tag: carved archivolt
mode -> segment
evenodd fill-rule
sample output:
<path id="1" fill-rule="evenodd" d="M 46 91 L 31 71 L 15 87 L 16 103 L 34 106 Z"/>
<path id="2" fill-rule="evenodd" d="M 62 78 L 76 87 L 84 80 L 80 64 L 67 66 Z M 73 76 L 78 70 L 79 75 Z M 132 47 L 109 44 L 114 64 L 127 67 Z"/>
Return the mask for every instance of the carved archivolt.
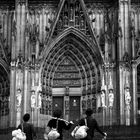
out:
<path id="1" fill-rule="evenodd" d="M 87 87 L 88 85 L 91 87 L 95 86 L 96 88 L 95 84 L 97 79 L 94 77 L 97 75 L 96 70 L 97 69 L 95 64 L 94 61 L 97 63 L 96 57 L 92 47 L 89 46 L 82 40 L 77 36 L 73 34 L 69 34 L 63 38 L 58 42 L 54 46 L 48 53 L 43 66 L 42 77 L 43 86 L 46 91 L 48 87 L 56 87 L 54 86 L 63 87 L 69 86 L 76 87 Z"/>

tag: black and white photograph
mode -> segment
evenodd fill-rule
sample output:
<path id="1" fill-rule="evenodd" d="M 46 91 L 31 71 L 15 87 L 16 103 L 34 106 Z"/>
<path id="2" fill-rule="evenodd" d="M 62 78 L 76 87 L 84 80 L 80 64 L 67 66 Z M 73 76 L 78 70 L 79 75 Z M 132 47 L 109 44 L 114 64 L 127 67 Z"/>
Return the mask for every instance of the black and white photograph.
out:
<path id="1" fill-rule="evenodd" d="M 140 0 L 0 0 L 0 140 L 140 140 L 140 47 Z"/>

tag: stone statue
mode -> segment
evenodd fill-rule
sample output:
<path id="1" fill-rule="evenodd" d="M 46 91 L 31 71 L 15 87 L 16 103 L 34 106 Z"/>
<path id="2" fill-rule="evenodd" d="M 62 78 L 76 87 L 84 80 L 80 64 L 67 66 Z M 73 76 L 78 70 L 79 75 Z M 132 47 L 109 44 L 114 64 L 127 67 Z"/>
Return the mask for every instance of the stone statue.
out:
<path id="1" fill-rule="evenodd" d="M 42 100 L 41 93 L 39 93 L 38 100 L 39 100 L 38 103 L 38 107 L 41 108 L 42 104 Z"/>
<path id="2" fill-rule="evenodd" d="M 102 107 L 105 107 L 105 91 L 103 89 L 101 92 L 101 99 Z"/>
<path id="3" fill-rule="evenodd" d="M 131 98 L 130 93 L 130 91 L 128 87 L 125 89 L 125 103 L 127 107 L 130 107 Z"/>
<path id="4" fill-rule="evenodd" d="M 130 124 L 130 104 L 131 100 L 130 91 L 129 87 L 126 87 L 125 92 L 125 101 L 126 109 L 125 107 L 126 111 L 125 109 L 126 121 L 126 125 L 129 126 Z"/>
<path id="5" fill-rule="evenodd" d="M 17 104 L 16 104 L 18 108 L 21 104 L 22 98 L 22 97 L 21 93 L 18 93 L 16 96 Z"/>
<path id="6" fill-rule="evenodd" d="M 109 91 L 109 96 L 108 94 L 109 98 L 109 107 L 113 107 L 114 97 L 113 90 L 111 88 Z"/>
<path id="7" fill-rule="evenodd" d="M 34 108 L 35 108 L 36 104 L 36 97 L 34 92 L 31 96 L 31 107 Z"/>

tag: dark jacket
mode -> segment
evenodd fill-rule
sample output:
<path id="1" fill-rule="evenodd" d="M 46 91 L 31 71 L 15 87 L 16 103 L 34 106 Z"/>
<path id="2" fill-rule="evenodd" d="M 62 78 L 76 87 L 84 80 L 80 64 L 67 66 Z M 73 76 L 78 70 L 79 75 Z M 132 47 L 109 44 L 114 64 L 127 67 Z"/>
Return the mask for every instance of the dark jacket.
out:
<path id="1" fill-rule="evenodd" d="M 59 132 L 60 136 L 58 139 L 61 140 L 63 139 L 63 130 L 69 130 L 71 128 L 72 124 L 70 123 L 66 123 L 65 121 L 61 120 L 58 119 L 58 122 L 57 131 Z M 48 123 L 48 125 L 47 126 L 51 128 L 56 128 L 57 120 L 57 119 L 51 119 Z"/>
<path id="2" fill-rule="evenodd" d="M 36 133 L 35 132 L 32 124 L 25 122 L 24 123 L 20 124 L 18 127 L 18 129 L 21 129 L 26 135 L 26 140 L 33 140 L 33 137 L 36 137 Z M 22 129 L 22 125 L 23 124 L 23 131 Z"/>
<path id="3" fill-rule="evenodd" d="M 94 136 L 94 133 L 95 129 L 101 134 L 104 136 L 106 135 L 100 130 L 100 129 L 97 122 L 92 116 L 87 116 L 89 117 L 86 117 L 87 122 L 87 126 L 89 129 L 87 131 L 87 137 L 81 140 L 92 140 Z M 79 125 L 81 126 L 85 125 L 85 118 L 83 118 L 79 121 Z"/>

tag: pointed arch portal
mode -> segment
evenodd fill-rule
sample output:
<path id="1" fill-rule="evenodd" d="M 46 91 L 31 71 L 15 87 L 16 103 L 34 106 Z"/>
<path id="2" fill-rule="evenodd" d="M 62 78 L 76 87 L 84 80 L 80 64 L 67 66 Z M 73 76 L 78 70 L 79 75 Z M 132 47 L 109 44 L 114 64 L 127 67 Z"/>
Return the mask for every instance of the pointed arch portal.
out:
<path id="1" fill-rule="evenodd" d="M 83 89 L 91 89 L 94 94 L 98 91 L 100 84 L 100 72 L 99 67 L 101 63 L 102 65 L 102 58 L 98 50 L 98 49 L 91 40 L 86 37 L 83 33 L 76 29 L 71 27 L 67 30 L 64 31 L 64 32 L 51 42 L 44 54 L 44 62 L 42 66 L 42 80 L 43 90 L 47 95 L 50 94 L 52 88 L 58 88 L 62 87 L 64 88 L 68 86 L 69 87 L 79 87 Z"/>
<path id="2" fill-rule="evenodd" d="M 60 106 L 64 106 L 63 112 L 64 117 L 74 119 L 79 118 L 81 113 L 84 112 L 87 106 L 96 108 L 94 104 L 96 103 L 95 94 L 99 92 L 101 88 L 100 67 L 103 62 L 102 53 L 98 44 L 88 17 L 83 0 L 78 0 L 71 2 L 67 0 L 62 0 L 59 5 L 58 11 L 51 29 L 49 33 L 46 41 L 46 45 L 42 53 L 44 60 L 42 64 L 42 79 L 41 77 L 42 83 L 42 89 L 44 98 L 49 101 L 44 101 L 41 113 L 44 114 L 51 114 L 50 112 L 56 108 L 63 108 Z M 57 97 L 63 94 L 62 98 L 54 98 Z M 60 104 L 60 100 L 63 98 L 64 101 Z M 76 116 L 72 115 L 76 113 Z M 82 18 L 77 18 L 80 16 Z M 65 10 L 69 9 L 70 11 Z M 66 105 L 69 104 L 69 106 Z"/>

